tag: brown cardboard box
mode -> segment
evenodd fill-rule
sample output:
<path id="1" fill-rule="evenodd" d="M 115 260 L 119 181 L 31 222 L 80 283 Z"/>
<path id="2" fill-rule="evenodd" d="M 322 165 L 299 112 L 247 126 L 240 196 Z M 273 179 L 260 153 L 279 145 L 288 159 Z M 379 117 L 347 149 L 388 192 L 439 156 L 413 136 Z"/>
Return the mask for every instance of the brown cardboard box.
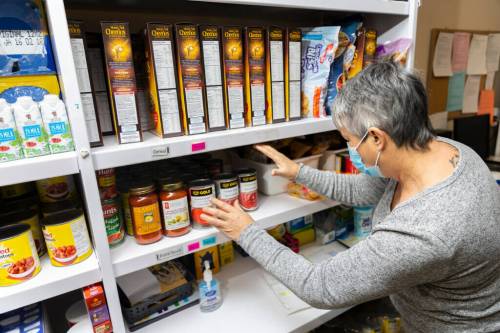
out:
<path id="1" fill-rule="evenodd" d="M 204 78 L 198 29 L 196 25 L 186 23 L 184 24 L 176 24 L 175 28 L 177 47 L 177 64 L 180 99 L 184 127 L 186 134 L 198 134 L 206 132 L 206 99 L 204 87 Z"/>
<path id="2" fill-rule="evenodd" d="M 106 63 L 107 77 L 113 114 L 113 118 L 115 131 L 120 144 L 138 142 L 142 141 L 142 136 L 136 98 L 136 87 L 135 74 L 133 62 L 131 41 L 128 23 L 124 22 L 101 22 L 102 33 Z"/>
<path id="3" fill-rule="evenodd" d="M 100 124 L 96 109 L 96 103 L 95 96 L 92 90 L 92 78 L 90 77 L 88 61 L 87 47 L 83 23 L 78 21 L 69 21 L 68 26 L 73 56 L 77 74 L 78 83 L 83 111 L 85 116 L 88 137 L 91 147 L 102 146 L 103 144 Z"/>
<path id="4" fill-rule="evenodd" d="M 244 69 L 242 28 L 235 26 L 222 27 L 222 34 L 223 56 L 225 103 L 229 125 L 230 129 L 245 127 L 245 116 L 246 112 L 245 108 L 244 87 Z"/>
<path id="5" fill-rule="evenodd" d="M 205 83 L 207 102 L 208 127 L 210 131 L 223 130 L 227 128 L 227 123 L 223 92 L 222 61 L 220 30 L 217 26 L 211 25 L 205 25 L 199 27 L 205 78 Z"/>
<path id="6" fill-rule="evenodd" d="M 218 273 L 220 269 L 219 254 L 219 246 L 214 246 L 199 251 L 194 253 L 194 257 L 195 273 L 197 279 L 199 280 L 203 278 L 204 266 L 204 261 L 207 260 L 210 262 L 210 266 L 213 273 L 214 274 Z"/>
<path id="7" fill-rule="evenodd" d="M 266 59 L 266 29 L 262 27 L 245 27 L 245 92 L 247 111 L 247 124 L 250 126 L 266 125 L 266 115 L 270 106 L 266 101 L 266 72 L 267 68 Z"/>
<path id="8" fill-rule="evenodd" d="M 268 76 L 268 92 L 267 97 L 271 112 L 268 112 L 268 123 L 277 123 L 286 121 L 285 103 L 285 70 L 284 65 L 285 33 L 284 29 L 277 27 L 269 27 L 267 37 Z"/>
<path id="9" fill-rule="evenodd" d="M 183 135 L 181 115 L 178 98 L 174 43 L 173 26 L 160 23 L 147 23 L 145 31 L 146 46 L 147 69 L 149 84 L 149 95 L 152 108 L 151 112 L 154 120 L 154 133 L 162 138 Z"/>
<path id="10" fill-rule="evenodd" d="M 285 96 L 286 116 L 288 121 L 301 119 L 301 43 L 302 33 L 300 29 L 296 28 L 288 28 L 286 35 L 285 62 Z"/>

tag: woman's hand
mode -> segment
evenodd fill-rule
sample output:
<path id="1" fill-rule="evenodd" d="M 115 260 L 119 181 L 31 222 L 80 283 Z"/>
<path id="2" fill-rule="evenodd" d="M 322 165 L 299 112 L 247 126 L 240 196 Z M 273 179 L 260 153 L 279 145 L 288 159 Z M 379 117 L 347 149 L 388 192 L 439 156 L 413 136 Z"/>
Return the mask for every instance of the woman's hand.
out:
<path id="1" fill-rule="evenodd" d="M 272 169 L 272 175 L 284 177 L 291 180 L 295 180 L 299 171 L 299 165 L 284 155 L 268 145 L 256 145 L 255 148 L 256 149 L 268 157 L 273 160 L 277 167 L 277 169 Z"/>
<path id="2" fill-rule="evenodd" d="M 235 201 L 233 206 L 220 200 L 213 198 L 212 203 L 216 206 L 215 208 L 209 207 L 203 209 L 204 213 L 200 217 L 210 225 L 214 226 L 231 239 L 237 241 L 239 238 L 242 231 L 248 226 L 254 222 L 250 215 L 241 208 L 238 201 Z"/>

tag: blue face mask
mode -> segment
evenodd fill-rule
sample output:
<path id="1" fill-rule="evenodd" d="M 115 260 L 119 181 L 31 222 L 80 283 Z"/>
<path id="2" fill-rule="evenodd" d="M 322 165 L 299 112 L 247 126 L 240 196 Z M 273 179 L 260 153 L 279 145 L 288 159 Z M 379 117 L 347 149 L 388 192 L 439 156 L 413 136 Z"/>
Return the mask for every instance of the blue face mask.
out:
<path id="1" fill-rule="evenodd" d="M 356 168 L 361 172 L 374 177 L 383 177 L 383 176 L 378 165 L 379 160 L 381 152 L 379 151 L 376 158 L 375 165 L 371 167 L 367 167 L 363 162 L 361 157 L 357 150 L 363 141 L 364 141 L 368 134 L 367 131 L 356 147 L 352 148 L 348 146 L 349 153 L 351 161 Z"/>

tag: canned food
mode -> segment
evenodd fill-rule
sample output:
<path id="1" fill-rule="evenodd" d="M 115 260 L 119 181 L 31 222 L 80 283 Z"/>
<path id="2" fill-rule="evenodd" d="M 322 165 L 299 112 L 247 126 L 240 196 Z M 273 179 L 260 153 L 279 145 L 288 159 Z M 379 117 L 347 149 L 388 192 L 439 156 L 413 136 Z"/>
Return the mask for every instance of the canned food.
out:
<path id="1" fill-rule="evenodd" d="M 120 244 L 124 239 L 124 230 L 120 204 L 119 198 L 115 198 L 108 200 L 102 201 L 102 207 L 106 231 L 109 245 L 114 246 Z"/>
<path id="2" fill-rule="evenodd" d="M 96 172 L 99 189 L 100 195 L 101 200 L 107 200 L 116 198 L 118 194 L 116 186 L 116 181 L 115 170 L 113 167 L 108 169 L 103 169 Z"/>
<path id="3" fill-rule="evenodd" d="M 67 199 L 71 199 L 75 200 L 77 196 L 76 190 L 73 178 L 72 176 L 62 176 L 40 180 L 37 181 L 36 184 L 40 199 L 41 203 L 50 203 L 60 201 Z"/>
<path id="4" fill-rule="evenodd" d="M 41 208 L 41 210 L 43 218 L 45 218 L 54 214 L 62 212 L 80 208 L 78 204 L 71 200 L 64 200 L 62 201 L 50 203 L 44 203 Z"/>
<path id="5" fill-rule="evenodd" d="M 231 173 L 223 173 L 215 177 L 214 180 L 216 189 L 217 197 L 220 200 L 232 205 L 239 197 L 239 187 L 238 180 L 237 176 Z"/>
<path id="6" fill-rule="evenodd" d="M 28 209 L 28 210 L 14 212 L 0 216 L 1 222 L 5 225 L 24 224 L 29 225 L 38 255 L 41 256 L 46 253 L 45 244 L 42 231 L 40 227 L 38 215 L 37 211 Z"/>
<path id="7" fill-rule="evenodd" d="M 32 183 L 28 182 L 26 183 L 20 183 L 6 186 L 0 187 L 0 197 L 5 200 L 17 198 L 32 192 L 33 188 L 33 187 Z"/>
<path id="8" fill-rule="evenodd" d="M 238 176 L 239 186 L 239 202 L 242 208 L 248 211 L 252 211 L 258 208 L 258 193 L 257 174 L 255 169 L 247 168 L 249 169 L 241 169 L 237 171 Z"/>
<path id="9" fill-rule="evenodd" d="M 4 214 L 22 211 L 24 211 L 27 209 L 38 211 L 38 196 L 34 195 L 25 196 L 21 198 L 16 198 L 11 200 L 5 201 L 0 202 L 0 211 Z"/>
<path id="10" fill-rule="evenodd" d="M 127 188 L 127 192 L 122 192 L 121 195 L 123 208 L 125 225 L 125 229 L 127 234 L 131 236 L 134 236 L 134 232 L 131 213 L 129 201 L 129 197 L 130 195 L 128 190 Z"/>
<path id="11" fill-rule="evenodd" d="M 51 262 L 54 266 L 66 266 L 78 263 L 85 260 L 91 255 L 93 251 L 87 229 L 85 218 L 81 210 L 69 210 L 71 211 L 62 212 L 55 214 L 43 219 L 41 223 L 44 236 Z"/>
<path id="12" fill-rule="evenodd" d="M 39 273 L 41 269 L 39 260 L 29 225 L 25 224 L 18 224 L 2 227 L 0 229 L 0 286 L 9 286 L 21 283 L 33 277 Z"/>
<path id="13" fill-rule="evenodd" d="M 203 165 L 206 169 L 211 177 L 213 178 L 219 175 L 223 170 L 223 161 L 220 159 L 207 159 L 203 164 Z"/>
<path id="14" fill-rule="evenodd" d="M 189 192 L 191 207 L 191 217 L 194 223 L 198 226 L 204 227 L 208 226 L 207 222 L 200 217 L 203 212 L 203 208 L 212 206 L 211 201 L 215 196 L 215 189 L 213 181 L 209 179 L 200 179 L 191 182 L 189 188 Z"/>

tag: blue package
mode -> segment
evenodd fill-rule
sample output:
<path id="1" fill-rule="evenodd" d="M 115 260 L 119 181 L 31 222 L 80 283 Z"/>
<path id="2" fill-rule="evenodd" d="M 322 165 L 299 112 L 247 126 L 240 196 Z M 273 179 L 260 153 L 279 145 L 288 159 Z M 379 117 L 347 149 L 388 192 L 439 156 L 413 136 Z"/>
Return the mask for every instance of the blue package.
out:
<path id="1" fill-rule="evenodd" d="M 345 25 L 342 25 L 339 34 L 339 45 L 336 51 L 334 60 L 330 67 L 328 83 L 327 96 L 325 102 L 325 106 L 327 115 L 332 115 L 331 105 L 338 92 L 341 88 L 344 81 L 343 75 L 344 71 L 344 59 L 347 54 L 354 53 L 354 45 L 356 38 L 356 33 L 361 24 L 361 21 L 353 21 Z"/>
<path id="2" fill-rule="evenodd" d="M 44 320 L 46 320 L 41 303 L 37 303 L 5 313 L 0 315 L 0 332 L 34 333 L 42 333 L 46 332 Z"/>
<path id="3" fill-rule="evenodd" d="M 293 234 L 300 231 L 304 230 L 304 229 L 312 227 L 313 223 L 313 215 L 306 215 L 306 216 L 295 219 L 288 222 L 287 221 L 286 227 L 287 231 Z"/>
<path id="4" fill-rule="evenodd" d="M 56 69 L 50 39 L 48 32 L 43 4 L 41 0 L 11 0 L 0 2 L 0 76 L 27 75 L 50 74 L 56 74 Z"/>

